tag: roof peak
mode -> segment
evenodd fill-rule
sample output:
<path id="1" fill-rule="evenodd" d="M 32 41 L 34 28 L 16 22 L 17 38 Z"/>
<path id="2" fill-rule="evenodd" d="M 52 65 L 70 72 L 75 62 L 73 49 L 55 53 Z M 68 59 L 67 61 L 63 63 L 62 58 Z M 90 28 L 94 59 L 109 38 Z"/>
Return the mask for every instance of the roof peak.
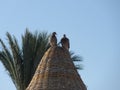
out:
<path id="1" fill-rule="evenodd" d="M 55 47 L 51 47 L 47 50 L 38 66 L 38 67 L 27 89 L 25 90 L 86 90 L 86 88 L 79 75 L 70 57 L 69 51 L 61 47 L 57 46 Z"/>

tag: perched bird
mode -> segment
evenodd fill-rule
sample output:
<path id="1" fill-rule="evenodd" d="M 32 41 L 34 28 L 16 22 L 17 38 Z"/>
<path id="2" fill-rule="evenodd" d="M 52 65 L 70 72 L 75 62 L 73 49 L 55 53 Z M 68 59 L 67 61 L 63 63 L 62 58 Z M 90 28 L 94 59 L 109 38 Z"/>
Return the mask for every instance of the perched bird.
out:
<path id="1" fill-rule="evenodd" d="M 57 43 L 56 32 L 53 32 L 50 38 L 49 42 L 51 47 L 56 46 L 57 46 Z"/>
<path id="2" fill-rule="evenodd" d="M 60 42 L 61 42 L 63 48 L 66 48 L 68 51 L 70 47 L 69 40 L 64 33 L 63 37 Z"/>

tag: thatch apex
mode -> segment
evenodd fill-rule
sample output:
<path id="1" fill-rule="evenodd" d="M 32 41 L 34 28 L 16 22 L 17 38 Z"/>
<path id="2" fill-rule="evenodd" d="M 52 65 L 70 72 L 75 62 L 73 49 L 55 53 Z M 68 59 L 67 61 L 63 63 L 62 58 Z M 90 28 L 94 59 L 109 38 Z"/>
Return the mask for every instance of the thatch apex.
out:
<path id="1" fill-rule="evenodd" d="M 58 46 L 54 47 L 51 47 L 47 50 L 40 63 L 38 66 L 38 67 L 29 85 L 26 90 L 87 90 L 86 87 L 78 73 L 70 57 L 69 51 L 68 50 L 61 47 L 57 47 Z"/>

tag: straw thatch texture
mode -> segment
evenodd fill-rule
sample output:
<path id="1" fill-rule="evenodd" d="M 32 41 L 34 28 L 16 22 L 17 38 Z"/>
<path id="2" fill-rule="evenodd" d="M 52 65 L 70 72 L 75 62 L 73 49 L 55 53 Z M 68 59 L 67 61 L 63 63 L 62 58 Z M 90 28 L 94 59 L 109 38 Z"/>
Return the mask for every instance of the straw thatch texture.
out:
<path id="1" fill-rule="evenodd" d="M 83 82 L 76 69 L 75 68 L 75 67 L 70 57 L 68 50 L 65 49 L 61 47 L 52 47 L 50 48 L 49 48 L 43 57 L 33 77 L 33 78 L 30 83 L 26 90 L 87 90 L 86 87 Z"/>

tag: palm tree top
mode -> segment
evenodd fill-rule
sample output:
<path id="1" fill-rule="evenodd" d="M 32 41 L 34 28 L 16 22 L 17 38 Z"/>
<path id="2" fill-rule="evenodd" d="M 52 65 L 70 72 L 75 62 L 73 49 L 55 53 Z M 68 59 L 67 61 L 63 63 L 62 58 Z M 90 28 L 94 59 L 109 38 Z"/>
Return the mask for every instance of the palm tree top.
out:
<path id="1" fill-rule="evenodd" d="M 0 41 L 1 47 L 2 49 L 0 51 L 0 60 L 4 66 L 8 73 L 11 79 L 15 85 L 17 90 L 25 90 L 25 89 L 29 84 L 35 72 L 38 65 L 41 60 L 41 59 L 46 51 L 50 46 L 48 42 L 49 40 L 50 35 L 46 32 L 45 31 L 41 32 L 37 32 L 37 31 L 34 33 L 30 32 L 27 28 L 25 32 L 22 36 L 21 34 L 21 41 L 18 42 L 15 36 L 12 36 L 8 31 L 6 34 L 7 39 L 8 43 L 6 44 L 1 38 Z M 74 53 L 71 53 L 70 55 L 72 60 L 75 61 L 80 61 L 81 59 L 78 55 L 74 55 Z M 81 69 L 81 65 L 80 68 L 78 66 L 77 68 Z M 21 42 L 21 44 L 18 43 Z"/>

